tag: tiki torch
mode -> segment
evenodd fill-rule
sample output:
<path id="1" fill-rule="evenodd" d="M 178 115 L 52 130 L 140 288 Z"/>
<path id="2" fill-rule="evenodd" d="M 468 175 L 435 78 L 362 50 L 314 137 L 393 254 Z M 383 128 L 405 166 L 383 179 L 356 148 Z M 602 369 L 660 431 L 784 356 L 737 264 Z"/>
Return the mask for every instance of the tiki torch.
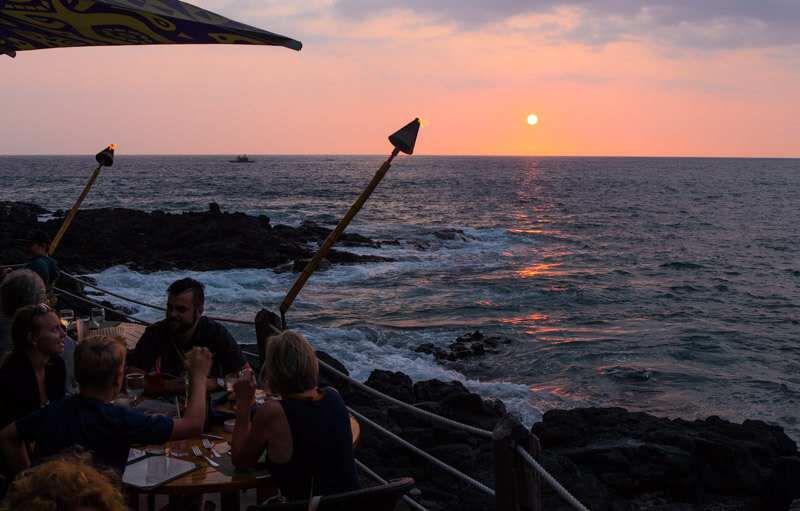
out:
<path id="1" fill-rule="evenodd" d="M 103 166 L 109 166 L 113 165 L 113 157 L 115 144 L 111 144 L 107 148 L 96 154 L 95 158 L 99 165 L 94 171 L 91 177 L 55 236 L 50 244 L 48 253 L 52 254 L 63 236 L 66 230 L 76 214 L 79 207 L 98 176 L 100 171 Z"/>
<path id="2" fill-rule="evenodd" d="M 322 260 L 335 242 L 339 239 L 344 230 L 369 197 L 388 170 L 393 159 L 400 151 L 412 155 L 421 121 L 417 118 L 387 138 L 393 144 L 394 149 L 390 156 L 377 171 L 370 182 L 336 227 L 329 235 L 312 259 L 306 266 L 280 305 L 281 319 L 284 328 L 286 327 L 285 314 L 291 305 L 294 299 L 310 276 L 317 268 Z"/>

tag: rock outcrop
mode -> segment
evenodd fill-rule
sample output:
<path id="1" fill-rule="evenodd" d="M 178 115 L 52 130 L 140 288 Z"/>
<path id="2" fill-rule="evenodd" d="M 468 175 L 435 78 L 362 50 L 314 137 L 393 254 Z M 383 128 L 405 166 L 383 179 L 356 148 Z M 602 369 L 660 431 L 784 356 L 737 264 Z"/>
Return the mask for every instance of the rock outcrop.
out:
<path id="1" fill-rule="evenodd" d="M 751 420 L 738 425 L 715 417 L 694 421 L 660 418 L 615 407 L 548 411 L 531 430 L 541 443 L 540 464 L 591 511 L 681 510 L 787 510 L 794 499 L 800 498 L 800 455 L 794 442 L 778 427 Z M 349 405 L 391 432 L 455 468 L 494 489 L 492 441 L 421 417 L 350 386 L 347 382 L 323 371 L 324 381 L 338 388 Z M 361 442 L 356 452 L 358 458 L 385 478 L 413 476 L 421 492 L 420 503 L 430 510 L 495 510 L 495 500 L 363 424 Z M 425 381 L 415 383 L 404 373 L 375 370 L 365 384 L 394 398 L 464 424 L 491 431 L 506 412 L 503 402 L 482 399 L 457 382 Z M 544 481 L 541 488 L 542 510 L 574 510 Z M 342 365 L 321 352 L 319 357 L 343 371 Z"/>

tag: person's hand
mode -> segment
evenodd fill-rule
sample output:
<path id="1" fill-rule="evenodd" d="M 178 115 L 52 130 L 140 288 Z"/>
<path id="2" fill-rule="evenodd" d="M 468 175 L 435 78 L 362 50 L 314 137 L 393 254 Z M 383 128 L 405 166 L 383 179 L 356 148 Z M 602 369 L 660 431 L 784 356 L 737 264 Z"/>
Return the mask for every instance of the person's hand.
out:
<path id="1" fill-rule="evenodd" d="M 185 372 L 175 378 L 163 379 L 161 391 L 168 394 L 181 394 L 186 391 L 187 373 Z"/>
<path id="2" fill-rule="evenodd" d="M 236 398 L 237 406 L 242 407 L 249 408 L 255 393 L 256 387 L 256 381 L 254 373 L 251 369 L 247 369 L 242 373 L 244 373 L 234 384 L 233 388 Z"/>
<path id="3" fill-rule="evenodd" d="M 213 357 L 208 348 L 202 347 L 196 347 L 190 352 L 190 356 L 186 359 L 185 364 L 187 369 L 193 378 L 201 378 L 205 379 L 208 375 L 211 369 L 213 361 Z"/>

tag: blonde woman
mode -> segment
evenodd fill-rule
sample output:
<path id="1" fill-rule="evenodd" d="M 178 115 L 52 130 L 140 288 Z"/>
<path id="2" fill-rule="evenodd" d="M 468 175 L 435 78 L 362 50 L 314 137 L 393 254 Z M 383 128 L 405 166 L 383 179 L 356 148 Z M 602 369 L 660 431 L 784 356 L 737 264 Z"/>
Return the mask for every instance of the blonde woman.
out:
<path id="1" fill-rule="evenodd" d="M 281 399 L 268 399 L 257 409 L 251 423 L 250 410 L 256 384 L 253 372 L 249 371 L 235 385 L 237 416 L 232 442 L 232 462 L 238 469 L 253 466 L 266 449 L 266 462 L 284 497 L 290 500 L 304 499 L 312 495 L 328 495 L 357 489 L 361 487 L 355 468 L 349 414 L 339 394 L 332 387 L 317 388 L 319 370 L 316 355 L 306 339 L 297 332 L 285 331 L 268 339 L 265 351 L 265 360 L 261 375 L 266 388 L 279 395 Z"/>

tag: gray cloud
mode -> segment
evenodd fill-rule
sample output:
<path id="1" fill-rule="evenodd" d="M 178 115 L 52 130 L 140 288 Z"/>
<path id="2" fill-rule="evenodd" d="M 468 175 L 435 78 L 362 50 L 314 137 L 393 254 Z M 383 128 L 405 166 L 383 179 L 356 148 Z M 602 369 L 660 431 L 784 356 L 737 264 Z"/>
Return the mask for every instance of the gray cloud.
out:
<path id="1" fill-rule="evenodd" d="M 795 0 L 560 0 L 556 2 L 544 0 L 408 0 L 401 3 L 387 0 L 338 0 L 334 5 L 335 12 L 341 17 L 354 21 L 380 16 L 392 10 L 405 9 L 430 19 L 435 23 L 455 23 L 459 30 L 465 31 L 478 29 L 487 24 L 501 22 L 514 16 L 529 14 L 551 14 L 564 7 L 576 8 L 580 14 L 578 25 L 563 35 L 568 38 L 588 45 L 602 45 L 631 38 L 651 40 L 665 44 L 704 49 L 756 47 L 800 44 L 800 1 Z"/>

